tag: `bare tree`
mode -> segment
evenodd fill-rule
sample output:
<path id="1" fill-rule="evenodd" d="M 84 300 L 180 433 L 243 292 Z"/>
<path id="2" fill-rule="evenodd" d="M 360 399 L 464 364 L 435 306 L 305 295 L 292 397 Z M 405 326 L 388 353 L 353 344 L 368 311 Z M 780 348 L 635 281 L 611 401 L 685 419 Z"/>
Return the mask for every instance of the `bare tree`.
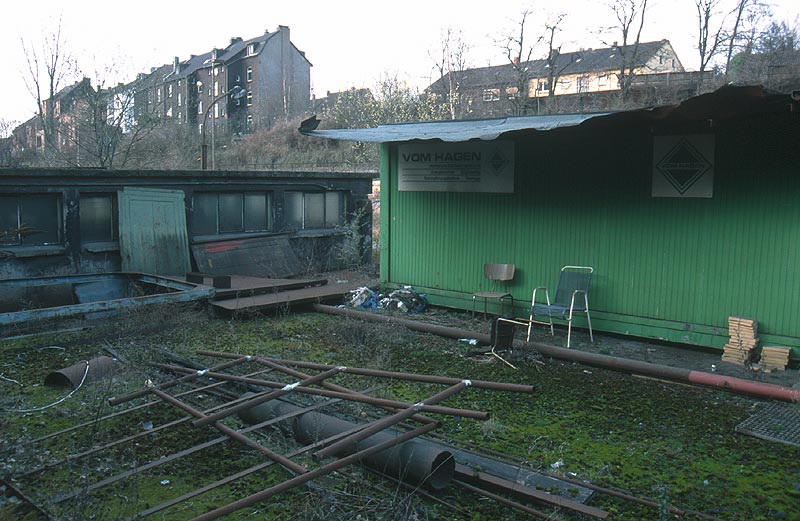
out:
<path id="1" fill-rule="evenodd" d="M 52 100 L 57 92 L 64 86 L 65 81 L 73 77 L 75 72 L 73 58 L 68 49 L 62 31 L 61 19 L 59 18 L 57 26 L 51 31 L 45 33 L 39 42 L 20 40 L 27 67 L 27 72 L 24 76 L 25 83 L 29 91 L 34 98 L 37 105 L 37 115 L 40 120 L 44 135 L 44 143 L 46 151 L 53 151 L 56 147 L 56 124 L 55 107 L 47 107 L 47 100 Z"/>
<path id="2" fill-rule="evenodd" d="M 703 72 L 708 68 L 712 61 L 720 51 L 723 44 L 726 16 L 718 10 L 723 0 L 695 0 L 695 5 L 697 13 L 698 33 L 697 48 L 699 56 L 699 72 Z"/>
<path id="3" fill-rule="evenodd" d="M 769 7 L 760 0 L 737 0 L 734 9 L 730 14 L 734 20 L 726 36 L 727 47 L 725 65 L 726 82 L 729 78 L 729 70 L 731 66 L 731 62 L 738 50 L 748 53 L 752 51 L 758 36 L 761 19 L 769 15 Z"/>
<path id="4" fill-rule="evenodd" d="M 566 15 L 562 13 L 549 18 L 545 24 L 545 31 L 541 39 L 546 40 L 548 49 L 545 59 L 545 67 L 547 71 L 548 107 L 548 112 L 556 112 L 557 108 L 555 105 L 555 93 L 556 87 L 561 76 L 564 72 L 573 62 L 575 54 L 571 54 L 569 59 L 563 59 L 561 53 L 562 43 L 556 44 L 556 34 L 561 31 L 560 26 L 566 17 Z"/>
<path id="5" fill-rule="evenodd" d="M 444 96 L 448 105 L 451 119 L 456 119 L 462 116 L 461 92 L 460 88 L 464 73 L 467 69 L 467 55 L 470 47 L 463 39 L 461 34 L 449 27 L 442 33 L 440 55 L 434 58 L 434 65 L 439 75 L 440 80 L 444 87 L 443 92 L 436 93 Z"/>
<path id="6" fill-rule="evenodd" d="M 623 103 L 627 101 L 628 95 L 635 73 L 639 49 L 641 34 L 644 24 L 648 6 L 648 0 L 614 0 L 609 6 L 617 21 L 617 25 L 612 28 L 618 30 L 621 37 L 621 45 L 617 45 L 620 58 L 619 62 L 620 66 L 617 74 L 621 100 Z"/>
<path id="7" fill-rule="evenodd" d="M 541 36 L 532 46 L 526 38 L 526 26 L 529 16 L 533 13 L 529 10 L 524 10 L 517 25 L 517 32 L 508 35 L 504 41 L 505 53 L 514 74 L 514 85 L 511 92 L 507 92 L 511 105 L 513 115 L 522 115 L 527 113 L 530 83 L 533 76 L 530 66 L 535 44 L 541 41 Z"/>

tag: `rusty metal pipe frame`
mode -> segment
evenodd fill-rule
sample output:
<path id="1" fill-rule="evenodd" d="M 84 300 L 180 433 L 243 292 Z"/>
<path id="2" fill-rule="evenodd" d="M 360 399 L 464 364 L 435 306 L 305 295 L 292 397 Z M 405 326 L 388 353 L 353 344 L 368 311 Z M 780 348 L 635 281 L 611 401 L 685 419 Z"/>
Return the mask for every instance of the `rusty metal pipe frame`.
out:
<path id="1" fill-rule="evenodd" d="M 365 396 L 355 393 L 344 393 L 300 386 L 294 389 L 294 392 L 348 400 L 365 403 L 381 407 L 389 407 L 401 409 L 408 408 L 411 404 L 401 401 Z M 426 404 L 421 407 L 422 411 L 487 421 L 489 417 L 488 412 Z M 285 386 L 283 383 L 218 373 L 209 372 L 205 375 L 212 378 L 265 387 L 277 388 L 279 389 Z M 163 364 L 155 364 L 159 367 L 180 372 L 193 372 L 193 370 L 178 366 Z"/>
<path id="2" fill-rule="evenodd" d="M 306 468 L 273 451 L 235 430 L 219 422 L 213 422 L 213 426 L 223 434 L 252 448 L 265 455 L 270 459 L 296 474 L 302 474 L 307 472 Z M 166 393 L 154 388 L 150 388 L 151 392 L 163 400 L 181 409 L 195 417 L 203 419 L 208 417 L 203 413 Z"/>
<path id="3" fill-rule="evenodd" d="M 297 387 L 315 384 L 324 380 L 341 372 L 342 368 L 336 367 L 329 370 L 310 377 L 295 383 L 286 385 L 281 389 L 273 391 L 268 391 L 263 394 L 254 396 L 249 400 L 211 415 L 193 421 L 193 426 L 198 427 L 219 421 L 240 411 L 270 400 L 275 399 L 288 393 L 294 391 Z"/>
<path id="4" fill-rule="evenodd" d="M 337 442 L 315 453 L 314 458 L 320 460 L 328 457 L 335 456 L 344 450 L 367 438 L 401 422 L 413 416 L 423 405 L 430 404 L 435 404 L 460 392 L 469 386 L 469 381 L 464 381 L 449 388 L 419 403 L 415 404 L 408 408 L 388 417 L 378 420 L 367 426 L 360 431 Z"/>
<path id="5" fill-rule="evenodd" d="M 757 382 L 733 377 L 660 365 L 564 348 L 536 342 L 514 341 L 514 347 L 527 348 L 549 357 L 577 362 L 588 365 L 637 374 L 652 376 L 714 388 L 757 397 L 773 399 L 790 402 L 800 402 L 800 389 L 791 388 L 773 384 Z M 471 332 L 466 330 L 424 324 L 410 320 L 318 304 L 314 304 L 314 310 L 321 312 L 376 322 L 388 322 L 398 324 L 413 330 L 433 333 L 452 338 L 474 338 L 483 343 L 490 344 L 491 340 L 489 335 Z"/>
<path id="6" fill-rule="evenodd" d="M 283 364 L 277 363 L 259 356 L 254 356 L 253 359 L 257 363 L 265 365 L 270 368 L 287 374 L 296 378 L 305 379 L 311 376 L 307 374 L 296 370 Z M 328 381 L 321 381 L 320 386 L 326 389 L 337 392 L 357 393 L 353 390 Z M 411 419 L 424 423 L 431 423 L 437 420 L 416 413 Z M 383 406 L 382 409 L 392 412 L 398 412 L 397 408 Z M 202 354 L 205 352 L 200 352 L 197 354 Z"/>
<path id="7" fill-rule="evenodd" d="M 449 385 L 455 385 L 463 380 L 459 378 L 433 375 L 424 375 L 411 373 L 381 370 L 350 367 L 343 367 L 343 373 L 367 376 Z M 516 384 L 478 380 L 470 380 L 472 387 L 484 389 L 531 393 L 536 389 L 530 385 Z M 262 357 L 273 362 L 299 367 L 320 370 L 328 370 L 335 367 L 331 365 L 291 360 L 286 360 L 267 357 Z M 198 351 L 198 354 L 228 358 L 241 356 L 236 354 L 208 351 Z M 313 309 L 328 308 L 337 311 L 332 314 L 342 314 L 341 312 L 350 310 L 319 305 L 315 305 Z M 363 315 L 368 317 L 384 317 L 361 312 L 355 312 L 358 319 Z M 464 330 L 458 330 L 463 336 Z M 443 328 L 450 330 L 454 328 Z M 417 322 L 407 321 L 416 324 Z"/>
<path id="8" fill-rule="evenodd" d="M 356 463 L 371 455 L 422 435 L 434 429 L 438 424 L 427 424 L 419 428 L 408 432 L 343 458 L 335 461 L 266 489 L 196 517 L 193 521 L 209 521 L 231 513 L 235 511 L 261 501 L 302 484 L 330 473 L 342 467 Z"/>
<path id="9" fill-rule="evenodd" d="M 192 380 L 201 376 L 210 371 L 217 371 L 240 364 L 247 361 L 251 360 L 251 356 L 245 356 L 237 355 L 234 360 L 216 365 L 210 368 L 202 370 L 192 370 L 191 373 L 183 377 L 160 384 L 156 386 L 159 389 L 163 390 Z M 109 405 L 113 406 L 142 397 L 149 393 L 150 389 L 142 389 L 142 390 L 129 393 L 120 397 L 113 397 L 108 400 Z"/>

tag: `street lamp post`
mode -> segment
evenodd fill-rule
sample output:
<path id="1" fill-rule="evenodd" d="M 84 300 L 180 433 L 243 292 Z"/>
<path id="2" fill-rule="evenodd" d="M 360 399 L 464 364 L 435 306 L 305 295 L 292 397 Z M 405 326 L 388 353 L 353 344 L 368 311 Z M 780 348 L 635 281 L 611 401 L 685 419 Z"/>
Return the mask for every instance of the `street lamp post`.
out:
<path id="1" fill-rule="evenodd" d="M 212 100 L 205 112 L 201 127 L 201 170 L 207 170 L 207 155 L 206 132 L 206 121 L 214 105 L 221 100 L 229 96 L 235 97 L 241 89 L 241 87 L 237 85 L 232 88 L 229 92 L 220 95 Z"/>

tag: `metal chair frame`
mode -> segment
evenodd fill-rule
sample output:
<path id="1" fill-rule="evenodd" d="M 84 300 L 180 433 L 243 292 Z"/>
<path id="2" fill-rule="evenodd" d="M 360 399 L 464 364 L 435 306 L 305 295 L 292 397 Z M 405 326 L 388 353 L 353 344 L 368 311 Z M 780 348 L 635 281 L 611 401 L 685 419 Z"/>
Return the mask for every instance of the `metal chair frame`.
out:
<path id="1" fill-rule="evenodd" d="M 570 348 L 572 320 L 574 313 L 586 313 L 591 342 L 593 343 L 593 334 L 589 310 L 588 297 L 589 285 L 594 268 L 586 266 L 564 266 L 561 270 L 556 293 L 557 299 L 562 288 L 562 279 L 565 271 L 575 271 L 582 270 L 587 271 L 589 276 L 584 289 L 572 288 L 569 307 L 564 304 L 551 304 L 548 289 L 544 287 L 534 288 L 531 301 L 531 306 L 526 341 L 530 341 L 532 327 L 534 323 L 545 325 L 549 325 L 551 334 L 554 335 L 553 316 L 559 316 L 568 322 L 567 348 Z M 537 302 L 537 294 L 539 290 L 544 290 L 546 303 Z M 547 315 L 549 321 L 545 322 L 535 320 L 535 315 Z M 545 313 L 537 313 L 537 311 L 545 311 Z M 583 301 L 581 306 L 581 296 Z"/>
<path id="2" fill-rule="evenodd" d="M 484 298 L 484 316 L 487 316 L 487 303 L 489 299 L 499 299 L 501 306 L 501 316 L 503 315 L 504 309 L 505 298 L 510 297 L 511 301 L 511 309 L 513 314 L 514 302 L 514 297 L 509 291 L 497 291 L 497 286 L 499 282 L 507 282 L 512 280 L 516 269 L 514 264 L 496 264 L 486 263 L 484 266 L 484 275 L 486 279 L 492 281 L 492 286 L 490 291 L 483 291 L 474 293 L 472 297 L 472 313 L 474 318 L 475 312 L 475 304 L 477 298 Z"/>

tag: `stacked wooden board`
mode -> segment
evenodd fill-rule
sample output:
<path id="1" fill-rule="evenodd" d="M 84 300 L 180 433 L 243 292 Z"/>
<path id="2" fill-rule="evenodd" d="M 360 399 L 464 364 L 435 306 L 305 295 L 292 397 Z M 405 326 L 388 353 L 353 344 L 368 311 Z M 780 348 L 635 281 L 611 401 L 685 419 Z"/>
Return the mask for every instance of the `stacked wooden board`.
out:
<path id="1" fill-rule="evenodd" d="M 736 316 L 730 316 L 728 320 L 729 326 L 729 341 L 724 347 L 724 351 L 722 357 L 722 361 L 733 363 L 739 365 L 745 365 L 753 359 L 754 352 L 758 344 L 757 329 L 757 321 L 749 318 Z"/>
<path id="2" fill-rule="evenodd" d="M 789 362 L 789 358 L 791 349 L 787 347 L 770 346 L 763 346 L 761 353 L 760 364 L 767 369 L 775 369 L 782 370 L 786 368 Z"/>

